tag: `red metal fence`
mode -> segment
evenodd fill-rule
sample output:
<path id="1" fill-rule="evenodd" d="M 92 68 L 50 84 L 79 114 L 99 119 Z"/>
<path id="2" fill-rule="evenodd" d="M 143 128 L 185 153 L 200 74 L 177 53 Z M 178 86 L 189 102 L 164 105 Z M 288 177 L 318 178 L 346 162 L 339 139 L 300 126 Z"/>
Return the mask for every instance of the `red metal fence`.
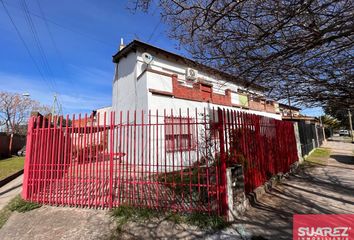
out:
<path id="1" fill-rule="evenodd" d="M 197 211 L 225 215 L 227 210 L 226 177 L 226 167 L 239 163 L 244 167 L 246 191 L 249 192 L 278 172 L 285 172 L 293 162 L 298 161 L 293 127 L 291 123 L 233 111 L 213 110 L 187 111 L 140 112 L 113 113 L 93 116 L 57 118 L 51 119 L 30 118 L 28 133 L 23 193 L 23 197 L 27 200 L 48 204 L 59 205 L 111 208 L 124 204 L 140 207 L 146 207 L 186 212 Z"/>

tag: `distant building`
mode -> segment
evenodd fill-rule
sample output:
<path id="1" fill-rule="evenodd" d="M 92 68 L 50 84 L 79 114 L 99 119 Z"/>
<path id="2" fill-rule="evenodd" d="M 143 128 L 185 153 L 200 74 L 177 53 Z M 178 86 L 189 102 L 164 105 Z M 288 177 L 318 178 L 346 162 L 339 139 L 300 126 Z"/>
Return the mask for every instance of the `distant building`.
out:
<path id="1" fill-rule="evenodd" d="M 296 107 L 287 105 L 285 104 L 279 103 L 279 107 L 280 113 L 283 118 L 287 118 L 296 117 L 300 116 L 300 111 L 301 109 Z"/>

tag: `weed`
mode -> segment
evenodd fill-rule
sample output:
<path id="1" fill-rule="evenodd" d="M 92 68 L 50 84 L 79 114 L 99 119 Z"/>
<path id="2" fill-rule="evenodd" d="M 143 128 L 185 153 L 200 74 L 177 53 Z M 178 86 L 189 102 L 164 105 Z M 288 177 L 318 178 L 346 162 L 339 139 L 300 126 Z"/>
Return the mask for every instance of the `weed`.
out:
<path id="1" fill-rule="evenodd" d="M 160 213 L 154 209 L 144 208 L 139 208 L 123 205 L 119 207 L 111 210 L 111 216 L 116 220 L 117 224 L 117 232 L 121 231 L 124 224 L 128 223 L 129 221 L 136 222 L 143 221 L 155 218 L 163 218 L 176 224 L 186 223 L 187 224 L 196 226 L 202 229 L 209 229 L 218 230 L 226 227 L 228 224 L 223 218 L 218 216 L 205 214 L 206 213 L 187 213 L 183 214 L 171 212 L 167 213 Z"/>
<path id="2" fill-rule="evenodd" d="M 148 208 L 139 208 L 126 205 L 122 205 L 117 208 L 112 209 L 111 212 L 111 216 L 114 217 L 117 223 L 117 230 L 119 233 L 122 229 L 122 226 L 128 222 L 129 221 L 139 221 L 150 219 L 158 216 L 158 212 Z"/>
<path id="3" fill-rule="evenodd" d="M 190 213 L 192 214 L 187 214 L 185 218 L 185 222 L 191 225 L 192 225 L 196 226 L 202 229 L 210 229 L 217 230 L 225 228 L 228 224 L 223 218 L 218 216 L 205 214 L 206 213 Z"/>
<path id="4" fill-rule="evenodd" d="M 6 207 L 5 207 L 1 210 L 0 211 L 0 230 L 1 228 L 6 222 L 10 216 L 12 212 Z"/>
<path id="5" fill-rule="evenodd" d="M 11 201 L 10 202 L 8 206 L 10 211 L 25 212 L 30 211 L 37 208 L 41 207 L 41 204 L 35 203 L 34 203 L 27 201 L 23 200 L 20 195 L 18 195 Z"/>
<path id="6" fill-rule="evenodd" d="M 0 228 L 3 226 L 14 211 L 21 212 L 25 212 L 30 211 L 37 208 L 41 207 L 41 205 L 36 203 L 29 202 L 22 199 L 20 195 L 18 195 L 12 199 L 0 212 Z"/>

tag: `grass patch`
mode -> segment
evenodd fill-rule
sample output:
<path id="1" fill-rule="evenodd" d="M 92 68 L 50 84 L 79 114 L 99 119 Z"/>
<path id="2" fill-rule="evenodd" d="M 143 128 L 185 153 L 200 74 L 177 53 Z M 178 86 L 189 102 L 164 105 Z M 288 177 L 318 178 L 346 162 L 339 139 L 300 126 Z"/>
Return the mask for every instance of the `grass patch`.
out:
<path id="1" fill-rule="evenodd" d="M 12 211 L 10 210 L 6 207 L 5 207 L 1 210 L 0 211 L 0 230 L 2 227 L 6 222 L 11 215 Z"/>
<path id="2" fill-rule="evenodd" d="M 157 211 L 157 210 L 145 208 L 138 208 L 130 206 L 123 205 L 111 210 L 111 216 L 116 220 L 117 224 L 117 231 L 120 232 L 125 224 L 129 222 L 135 222 L 144 221 L 155 218 L 158 219 L 162 218 L 166 220 L 171 221 L 177 224 L 183 223 L 199 227 L 201 229 L 208 229 L 217 230 L 225 228 L 228 224 L 223 218 L 218 216 L 205 214 L 206 213 L 187 213 L 183 214 L 170 212 L 166 213 L 162 213 Z"/>
<path id="3" fill-rule="evenodd" d="M 25 212 L 30 211 L 37 208 L 41 207 L 41 204 L 31 202 L 23 200 L 19 194 L 18 196 L 17 196 L 9 202 L 8 206 L 10 210 L 10 211 Z"/>
<path id="4" fill-rule="evenodd" d="M 326 165 L 327 163 L 327 159 L 329 158 L 330 154 L 330 149 L 324 148 L 318 148 L 314 150 L 309 156 L 305 158 L 305 161 L 311 164 L 315 164 Z"/>
<path id="5" fill-rule="evenodd" d="M 209 215 L 204 213 L 192 213 L 184 216 L 185 220 L 185 223 L 196 226 L 202 229 L 208 229 L 219 230 L 224 228 L 228 226 L 229 225 L 222 217 L 213 215 Z"/>
<path id="6" fill-rule="evenodd" d="M 17 172 L 22 169 L 23 169 L 24 165 L 24 161 L 25 157 L 19 157 L 15 156 L 10 158 L 0 160 L 0 180 L 1 180 Z"/>
<path id="7" fill-rule="evenodd" d="M 121 232 L 123 225 L 130 221 L 142 221 L 146 220 L 151 219 L 158 216 L 158 212 L 151 209 L 145 208 L 140 208 L 124 205 L 123 205 L 113 209 L 111 211 L 112 218 L 113 216 L 117 223 L 117 230 Z"/>
<path id="8" fill-rule="evenodd" d="M 14 211 L 21 212 L 25 212 L 30 211 L 37 208 L 41 207 L 41 205 L 36 203 L 29 202 L 22 199 L 20 195 L 18 195 L 12 199 L 1 211 L 0 209 L 0 228 L 3 226 Z"/>

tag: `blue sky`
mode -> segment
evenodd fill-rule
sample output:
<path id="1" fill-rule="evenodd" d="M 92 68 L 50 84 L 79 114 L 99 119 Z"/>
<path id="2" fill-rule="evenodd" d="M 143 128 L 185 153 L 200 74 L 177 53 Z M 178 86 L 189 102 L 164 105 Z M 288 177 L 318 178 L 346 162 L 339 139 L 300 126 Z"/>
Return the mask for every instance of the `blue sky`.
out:
<path id="1" fill-rule="evenodd" d="M 183 54 L 176 41 L 167 38 L 167 27 L 160 20 L 158 9 L 153 7 L 149 14 L 139 13 L 133 14 L 128 8 L 128 0 L 107 0 L 103 1 L 91 0 L 77 0 L 73 1 L 67 0 L 58 1 L 26 0 L 28 11 L 35 29 L 31 29 L 30 25 L 23 9 L 22 0 L 2 0 L 10 14 L 41 71 L 45 73 L 43 79 L 25 48 L 14 28 L 1 3 L 0 6 L 0 90 L 23 93 L 28 92 L 32 98 L 48 105 L 52 104 L 54 91 L 59 94 L 59 99 L 62 104 L 64 113 L 80 113 L 89 112 L 93 109 L 111 105 L 112 83 L 114 68 L 112 61 L 112 55 L 116 53 L 121 36 L 127 44 L 135 38 L 174 52 Z M 36 43 L 33 32 L 36 32 L 46 59 L 43 64 L 40 49 Z M 305 113 L 319 115 L 321 110 L 311 109 Z"/>

